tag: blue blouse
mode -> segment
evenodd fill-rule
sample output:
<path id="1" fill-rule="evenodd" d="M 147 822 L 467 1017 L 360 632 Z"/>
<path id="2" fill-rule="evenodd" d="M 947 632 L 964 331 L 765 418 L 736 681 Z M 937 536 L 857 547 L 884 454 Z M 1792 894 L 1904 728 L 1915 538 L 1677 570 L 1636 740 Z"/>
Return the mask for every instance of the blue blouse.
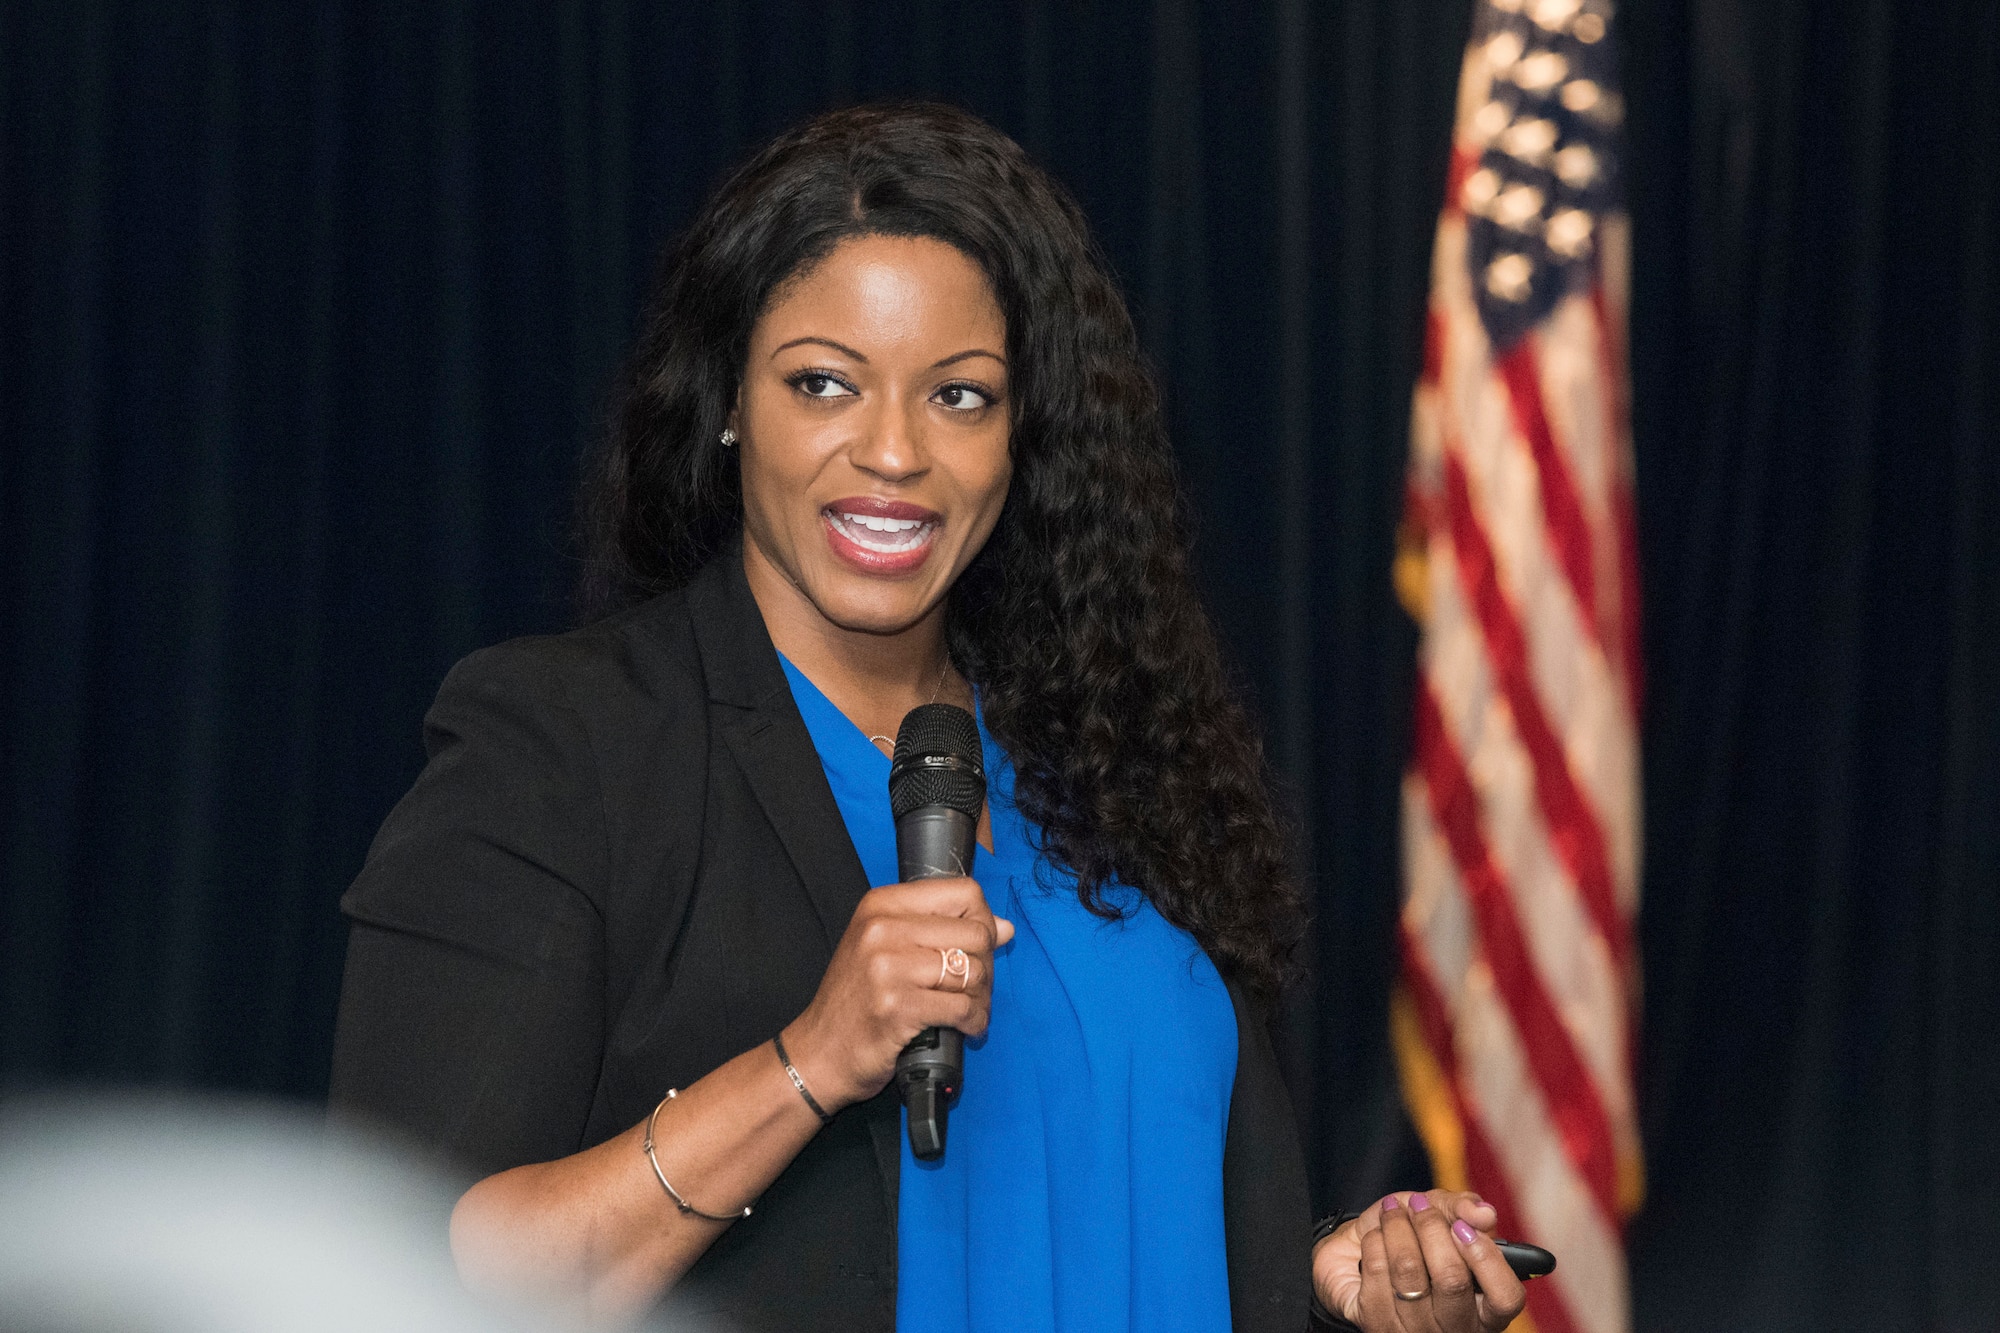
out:
<path id="1" fill-rule="evenodd" d="M 1222 1157 L 1238 1047 L 1233 1008 L 1215 967 L 1189 934 L 1167 923 L 1141 893 L 1120 884 L 1107 896 L 1124 917 L 1110 922 L 1082 908 L 1073 877 L 1038 854 L 1031 831 L 1012 803 L 1014 772 L 981 720 L 994 851 L 975 850 L 973 872 L 994 912 L 1014 922 L 1017 934 L 995 956 L 991 1023 L 984 1039 L 966 1042 L 963 1092 L 950 1117 L 946 1154 L 936 1164 L 917 1163 L 904 1136 L 899 1203 L 898 1272 L 922 1279 L 899 1284 L 897 1327 L 904 1333 L 1106 1333 L 1111 1330 L 1182 1330 L 1223 1333 L 1230 1328 L 1222 1196 Z M 783 665 L 851 838 L 873 887 L 897 882 L 894 828 L 886 789 L 890 761 L 787 659 Z"/>

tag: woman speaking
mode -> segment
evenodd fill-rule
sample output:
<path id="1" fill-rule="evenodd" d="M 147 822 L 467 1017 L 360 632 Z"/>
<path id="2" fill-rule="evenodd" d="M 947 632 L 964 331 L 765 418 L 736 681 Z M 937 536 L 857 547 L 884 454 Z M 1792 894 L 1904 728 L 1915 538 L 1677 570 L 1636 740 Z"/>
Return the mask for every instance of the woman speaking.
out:
<path id="1" fill-rule="evenodd" d="M 1251 725 L 1232 697 L 1191 578 L 1170 450 L 1129 316 L 1073 202 L 1007 138 L 962 111 L 923 105 L 837 111 L 780 137 L 727 181 L 665 258 L 589 500 L 591 625 L 477 652 L 450 672 L 425 723 L 429 766 L 386 822 L 344 906 L 353 926 L 333 1068 L 335 1106 L 394 1126 L 477 1173 L 451 1218 L 452 1250 L 473 1285 L 578 1301 L 602 1318 L 643 1312 L 666 1296 L 758 1329 L 1300 1330 L 1316 1301 L 1367 1329 L 1467 1333 L 1508 1323 L 1523 1293 L 1490 1239 L 1493 1211 L 1468 1194 L 1395 1194 L 1348 1221 L 1312 1226 L 1293 1120 L 1263 1022 L 1302 919 Z M 970 877 L 898 883 L 887 752 L 907 711 L 937 701 L 975 713 L 988 783 Z M 911 1155 L 891 1080 L 899 1051 L 932 1025 L 965 1034 L 964 1083 L 941 1159 Z"/>

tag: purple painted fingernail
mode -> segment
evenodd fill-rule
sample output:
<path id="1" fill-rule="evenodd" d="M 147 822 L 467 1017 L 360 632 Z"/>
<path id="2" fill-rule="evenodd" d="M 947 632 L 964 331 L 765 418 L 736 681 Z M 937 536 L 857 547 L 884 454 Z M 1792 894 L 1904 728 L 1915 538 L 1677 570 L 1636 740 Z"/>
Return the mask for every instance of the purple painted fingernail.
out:
<path id="1" fill-rule="evenodd" d="M 1427 1211 L 1431 1206 L 1426 1196 L 1420 1192 L 1411 1196 L 1409 1206 L 1412 1211 Z"/>
<path id="2" fill-rule="evenodd" d="M 1451 1229 L 1455 1237 L 1464 1245 L 1470 1246 L 1477 1240 L 1477 1233 L 1464 1219 L 1453 1222 Z"/>
<path id="3" fill-rule="evenodd" d="M 1381 1205 L 1383 1211 L 1385 1212 L 1397 1209 L 1401 1206 L 1396 1197 L 1392 1194 L 1384 1198 Z"/>

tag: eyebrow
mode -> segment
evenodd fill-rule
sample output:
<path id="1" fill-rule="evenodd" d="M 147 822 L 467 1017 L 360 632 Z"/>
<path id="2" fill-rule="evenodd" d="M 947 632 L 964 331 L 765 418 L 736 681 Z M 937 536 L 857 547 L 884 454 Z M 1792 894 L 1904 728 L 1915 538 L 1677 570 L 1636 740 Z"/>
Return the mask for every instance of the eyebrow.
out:
<path id="1" fill-rule="evenodd" d="M 818 344 L 828 347 L 864 364 L 868 361 L 867 357 L 858 351 L 834 340 L 817 336 L 808 335 L 791 340 L 774 349 L 772 355 L 773 360 L 780 353 L 793 347 L 808 344 Z"/>
<path id="2" fill-rule="evenodd" d="M 833 339 L 812 335 L 807 335 L 789 341 L 775 348 L 771 354 L 773 359 L 780 353 L 793 347 L 810 344 L 823 345 L 864 364 L 868 364 L 868 358 L 857 350 Z M 993 359 L 1004 368 L 1006 364 L 1005 359 L 998 354 L 981 348 L 973 348 L 956 353 L 933 364 L 933 369 L 942 368 L 970 358 L 983 357 Z"/>
<path id="3" fill-rule="evenodd" d="M 984 349 L 975 348 L 962 351 L 935 363 L 933 368 L 942 368 L 970 358 L 984 357 L 996 360 L 1004 370 L 1006 363 L 1004 357 Z"/>

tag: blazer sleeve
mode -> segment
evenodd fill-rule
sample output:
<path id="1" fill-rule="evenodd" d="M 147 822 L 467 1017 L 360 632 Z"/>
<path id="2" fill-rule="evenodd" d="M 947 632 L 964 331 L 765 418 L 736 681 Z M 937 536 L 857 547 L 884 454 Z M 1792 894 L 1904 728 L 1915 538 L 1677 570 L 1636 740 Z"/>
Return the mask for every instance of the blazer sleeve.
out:
<path id="1" fill-rule="evenodd" d="M 1225 1140 L 1223 1176 L 1228 1275 L 1234 1333 L 1297 1333 L 1307 1327 L 1311 1294 L 1311 1209 L 1303 1155 L 1290 1098 L 1282 1078 L 1264 1015 L 1234 981 L 1227 983 L 1238 1021 L 1239 1051 Z"/>
<path id="2" fill-rule="evenodd" d="M 425 720 L 426 768 L 384 824 L 342 906 L 352 927 L 336 1030 L 330 1099 L 335 1112 L 387 1128 L 479 1175 L 579 1151 L 596 1087 L 604 1043 L 605 944 L 601 898 L 608 875 L 606 824 L 589 737 L 563 691 L 556 649 L 529 639 L 477 652 L 451 670 Z"/>

